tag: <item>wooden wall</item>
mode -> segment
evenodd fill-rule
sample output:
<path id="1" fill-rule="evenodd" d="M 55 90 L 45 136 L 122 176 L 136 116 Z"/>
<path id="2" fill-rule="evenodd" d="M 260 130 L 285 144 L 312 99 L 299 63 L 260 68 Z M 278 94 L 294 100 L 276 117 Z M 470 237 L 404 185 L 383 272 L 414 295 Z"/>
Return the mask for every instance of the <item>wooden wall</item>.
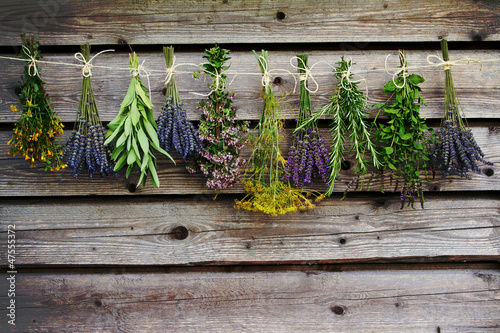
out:
<path id="1" fill-rule="evenodd" d="M 500 332 L 500 171 L 500 76 L 500 61 L 485 61 L 482 65 L 454 66 L 453 72 L 456 88 L 474 134 L 494 167 L 482 166 L 483 174 L 473 175 L 472 180 L 439 179 L 425 183 L 426 209 L 399 209 L 399 193 L 356 192 L 339 201 L 353 170 L 344 170 L 335 194 L 310 211 L 273 217 L 233 209 L 234 198 L 242 198 L 243 189 L 240 184 L 213 199 L 214 193 L 204 187 L 204 176 L 186 174 L 180 157 L 176 166 L 161 157 L 158 165 L 161 188 L 136 187 L 137 177 L 73 178 L 67 170 L 53 173 L 31 168 L 22 158 L 7 156 L 9 135 L 17 116 L 8 107 L 17 101 L 16 89 L 24 64 L 0 59 L 0 261 L 3 269 L 0 281 L 0 332 L 481 332 Z M 0 56 L 13 56 L 19 48 L 21 32 L 39 34 L 45 60 L 71 62 L 81 43 L 90 42 L 93 53 L 112 47 L 117 51 L 97 57 L 94 65 L 126 67 L 131 47 L 149 69 L 164 69 L 161 46 L 174 44 L 178 62 L 202 62 L 203 50 L 216 42 L 232 50 L 232 71 L 259 72 L 251 50 L 270 49 L 270 68 L 290 68 L 288 60 L 298 52 L 310 52 L 310 64 L 320 61 L 337 62 L 342 55 L 354 58 L 354 70 L 368 81 L 369 105 L 383 101 L 382 86 L 392 77 L 382 71 L 387 53 L 395 66 L 398 48 L 407 48 L 409 66 L 425 66 L 427 54 L 440 55 L 439 39 L 448 38 L 452 60 L 465 56 L 480 60 L 500 59 L 500 2 L 493 0 L 353 0 L 349 1 L 231 0 L 87 0 L 1 0 L 0 5 Z M 74 120 L 81 81 L 79 68 L 44 64 L 41 73 L 57 111 L 70 132 Z M 128 73 L 95 68 L 93 82 L 103 122 L 115 117 L 130 80 Z M 229 88 L 236 93 L 235 102 L 240 119 L 257 120 L 260 114 L 259 76 L 237 76 Z M 444 77 L 442 69 L 425 67 L 420 70 L 425 79 L 422 95 L 428 103 L 421 112 L 431 126 L 438 126 L 442 108 Z M 16 225 L 16 326 L 8 325 L 7 225 Z M 199 117 L 195 92 L 206 93 L 206 85 L 186 73 L 175 76 L 191 120 Z M 317 65 L 319 91 L 311 97 L 318 108 L 329 98 L 334 82 L 329 67 Z M 162 75 L 154 72 L 150 78 L 156 116 L 162 104 Z M 289 91 L 293 85 L 291 77 L 281 73 L 272 77 L 276 92 Z M 299 95 L 291 93 L 283 117 L 295 119 Z"/>

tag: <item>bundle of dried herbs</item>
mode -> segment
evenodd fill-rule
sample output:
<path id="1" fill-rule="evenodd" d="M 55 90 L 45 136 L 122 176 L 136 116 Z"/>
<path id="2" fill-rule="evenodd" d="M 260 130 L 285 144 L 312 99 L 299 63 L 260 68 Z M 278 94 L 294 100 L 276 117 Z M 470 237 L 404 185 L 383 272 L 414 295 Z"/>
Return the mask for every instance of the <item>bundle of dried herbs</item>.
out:
<path id="1" fill-rule="evenodd" d="M 383 193 L 384 176 L 390 174 L 391 179 L 396 178 L 398 188 L 399 178 L 403 181 L 401 189 L 401 209 L 406 201 L 412 208 L 416 197 L 423 207 L 424 201 L 421 176 L 420 171 L 427 169 L 429 142 L 428 135 L 429 129 L 420 115 L 420 106 L 425 104 L 420 94 L 421 89 L 418 85 L 425 81 L 421 76 L 414 74 L 408 74 L 406 55 L 404 51 L 399 51 L 400 64 L 397 77 L 384 85 L 383 92 L 390 95 L 389 99 L 384 103 L 373 105 L 380 109 L 373 122 L 378 146 L 380 165 L 379 169 L 382 176 L 381 190 Z M 381 110 L 388 120 L 388 122 L 376 122 Z"/>
<path id="2" fill-rule="evenodd" d="M 355 171 L 356 177 L 348 184 L 346 193 L 357 185 L 361 176 L 369 173 L 370 161 L 365 158 L 367 154 L 371 154 L 371 163 L 377 167 L 379 164 L 375 144 L 373 143 L 367 122 L 366 101 L 366 96 L 359 88 L 359 82 L 352 81 L 354 74 L 350 71 L 353 64 L 351 60 L 345 60 L 342 56 L 341 60 L 333 70 L 334 76 L 338 79 L 337 88 L 331 96 L 329 102 L 320 109 L 314 110 L 310 117 L 309 121 L 316 121 L 325 116 L 331 117 L 330 132 L 331 149 L 328 167 L 329 171 L 328 182 L 329 187 L 325 194 L 329 196 L 332 193 L 341 168 L 345 160 L 345 155 L 354 152 L 354 158 L 356 161 Z M 352 143 L 352 147 L 348 151 L 346 143 L 346 138 Z"/>
<path id="3" fill-rule="evenodd" d="M 201 141 L 205 149 L 200 155 L 198 162 L 200 169 L 208 179 L 206 183 L 207 187 L 218 191 L 232 186 L 238 181 L 239 168 L 244 165 L 245 160 L 239 156 L 241 149 L 246 145 L 242 135 L 248 131 L 248 123 L 237 119 L 235 110 L 231 105 L 234 94 L 225 90 L 226 76 L 224 72 L 229 66 L 224 65 L 229 59 L 230 51 L 216 45 L 212 48 L 205 50 L 205 58 L 208 62 L 202 64 L 204 73 L 208 74 L 215 81 L 207 86 L 211 90 L 207 101 L 201 101 L 198 106 L 202 111 L 202 116 L 199 127 Z"/>
<path id="4" fill-rule="evenodd" d="M 289 212 L 302 211 L 316 207 L 309 198 L 316 195 L 316 202 L 325 197 L 313 191 L 308 191 L 291 186 L 290 182 L 280 180 L 284 170 L 285 161 L 281 154 L 280 147 L 281 136 L 280 131 L 283 127 L 283 121 L 279 118 L 280 104 L 273 92 L 270 84 L 264 84 L 262 89 L 263 105 L 259 122 L 249 140 L 252 150 L 252 154 L 247 163 L 246 171 L 242 182 L 245 186 L 246 196 L 241 200 L 236 200 L 235 208 L 261 212 L 275 216 Z M 254 54 L 257 59 L 262 73 L 266 75 L 268 64 L 268 52 L 263 50 L 259 56 L 254 50 Z"/>
<path id="5" fill-rule="evenodd" d="M 436 132 L 435 144 L 432 156 L 434 167 L 438 170 L 443 172 L 443 178 L 451 175 L 455 175 L 459 178 L 465 178 L 470 179 L 469 170 L 481 174 L 481 170 L 476 163 L 481 162 L 486 165 L 492 166 L 494 164 L 484 159 L 484 154 L 474 138 L 471 130 L 468 126 L 457 97 L 451 72 L 451 66 L 444 67 L 445 77 L 444 110 L 440 129 Z M 449 57 L 447 41 L 444 38 L 441 42 L 442 55 L 445 62 L 449 62 Z"/>
<path id="6" fill-rule="evenodd" d="M 116 163 L 113 171 L 118 171 L 127 164 L 126 177 L 128 178 L 131 172 L 138 167 L 140 170 L 139 184 L 145 185 L 148 173 L 151 174 L 152 182 L 154 187 L 159 187 L 160 183 L 156 171 L 156 158 L 153 152 L 153 148 L 168 157 L 174 162 L 168 153 L 161 148 L 156 130 L 157 126 L 152 111 L 153 106 L 146 90 L 139 76 L 140 70 L 138 56 L 134 53 L 129 55 L 130 65 L 129 67 L 132 77 L 127 93 L 121 105 L 119 113 L 108 125 L 109 130 L 107 134 L 107 138 L 104 144 L 114 143 L 114 149 L 111 157 Z"/>
<path id="7" fill-rule="evenodd" d="M 297 54 L 298 64 L 298 71 L 301 77 L 300 84 L 300 101 L 296 129 L 293 134 L 292 139 L 292 144 L 289 150 L 289 154 L 283 179 L 285 181 L 292 180 L 296 186 L 301 187 L 312 184 L 314 174 L 319 175 L 324 182 L 328 182 L 328 149 L 324 139 L 322 139 L 319 133 L 316 120 L 311 119 L 311 115 L 313 108 L 310 96 L 310 92 L 307 87 L 308 54 Z"/>
<path id="8" fill-rule="evenodd" d="M 190 172 L 196 172 L 195 165 L 195 160 L 203 149 L 199 135 L 192 122 L 187 119 L 186 113 L 178 91 L 173 73 L 172 72 L 166 85 L 165 103 L 157 120 L 158 128 L 157 132 L 161 148 L 168 152 L 173 149 L 179 153 L 187 163 L 186 169 Z M 174 59 L 174 51 L 173 47 L 164 47 L 163 51 L 166 62 L 167 68 L 172 68 Z"/>
<path id="9" fill-rule="evenodd" d="M 99 115 L 91 82 L 91 74 L 88 72 L 84 72 L 82 86 L 74 128 L 70 137 L 63 149 L 64 153 L 63 157 L 70 168 L 73 175 L 77 177 L 82 173 L 88 173 L 90 177 L 98 173 L 103 177 L 113 173 L 114 163 L 111 159 L 112 145 L 103 143 L 106 130 L 103 126 Z M 81 53 L 87 63 L 89 61 L 90 47 L 88 43 L 81 45 Z"/>
<path id="10" fill-rule="evenodd" d="M 21 85 L 21 90 L 19 102 L 22 107 L 20 111 L 17 106 L 11 105 L 11 111 L 20 113 L 21 117 L 15 124 L 11 140 L 7 143 L 12 145 L 8 154 L 15 156 L 19 155 L 23 156 L 31 163 L 31 167 L 35 167 L 35 161 L 42 162 L 45 166 L 45 170 L 59 170 L 66 167 L 62 160 L 62 152 L 60 144 L 55 139 L 62 135 L 64 127 L 56 113 L 51 106 L 51 101 L 45 90 L 45 82 L 40 78 L 39 74 L 40 70 L 36 62 L 42 58 L 39 49 L 39 44 L 34 36 L 28 37 L 21 35 L 23 47 L 21 53 L 21 58 L 26 60 L 27 64 L 24 68 L 24 76 Z"/>

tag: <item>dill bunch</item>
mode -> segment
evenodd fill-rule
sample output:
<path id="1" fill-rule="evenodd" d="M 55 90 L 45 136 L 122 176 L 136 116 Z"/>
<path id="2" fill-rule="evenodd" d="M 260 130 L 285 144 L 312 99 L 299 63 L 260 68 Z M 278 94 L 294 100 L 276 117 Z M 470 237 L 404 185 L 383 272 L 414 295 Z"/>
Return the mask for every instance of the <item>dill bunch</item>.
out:
<path id="1" fill-rule="evenodd" d="M 24 76 L 21 85 L 21 92 L 19 98 L 19 102 L 22 107 L 20 111 L 15 105 L 10 106 L 13 112 L 19 112 L 21 117 L 14 125 L 14 130 L 8 143 L 11 147 L 8 154 L 13 156 L 20 155 L 30 162 L 30 167 L 36 167 L 35 161 L 39 161 L 45 165 L 45 171 L 50 170 L 59 170 L 66 167 L 62 160 L 62 150 L 60 144 L 55 140 L 62 135 L 64 127 L 56 113 L 51 106 L 51 101 L 45 90 L 45 82 L 40 78 L 39 74 L 40 70 L 36 62 L 42 58 L 39 49 L 39 44 L 35 36 L 27 37 L 23 34 L 21 36 L 23 47 L 21 53 L 21 58 L 28 61 L 24 69 Z"/>
<path id="2" fill-rule="evenodd" d="M 235 208 L 265 213 L 274 216 L 290 212 L 303 211 L 316 207 L 309 198 L 316 195 L 316 203 L 325 197 L 315 192 L 293 187 L 290 182 L 281 180 L 286 162 L 281 154 L 280 145 L 281 136 L 280 131 L 283 127 L 283 121 L 279 118 L 280 104 L 276 98 L 269 83 L 263 85 L 261 95 L 263 99 L 263 105 L 259 122 L 248 142 L 253 148 L 251 156 L 247 162 L 245 174 L 242 181 L 245 187 L 246 196 L 241 200 L 235 200 Z M 253 51 L 263 74 L 267 73 L 268 59 L 268 51 L 262 50 L 260 55 Z"/>
<path id="3" fill-rule="evenodd" d="M 475 140 L 472 132 L 468 125 L 455 91 L 451 70 L 450 66 L 444 69 L 445 75 L 445 86 L 443 114 L 440 127 L 436 133 L 435 142 L 432 156 L 434 167 L 438 170 L 443 172 L 443 178 L 451 175 L 455 175 L 459 178 L 463 178 L 470 179 L 469 171 L 481 173 L 477 163 L 481 162 L 486 165 L 492 166 L 494 164 L 484 159 L 485 155 Z M 449 61 L 449 57 L 447 41 L 444 38 L 441 42 L 442 55 L 444 61 Z"/>

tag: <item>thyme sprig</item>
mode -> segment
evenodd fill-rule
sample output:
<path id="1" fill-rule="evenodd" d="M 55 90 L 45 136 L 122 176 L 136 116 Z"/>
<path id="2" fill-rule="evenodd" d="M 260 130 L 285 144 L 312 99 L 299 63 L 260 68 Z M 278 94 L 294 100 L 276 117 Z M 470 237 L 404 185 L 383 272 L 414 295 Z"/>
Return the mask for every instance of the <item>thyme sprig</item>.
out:
<path id="1" fill-rule="evenodd" d="M 166 156 L 175 163 L 169 154 L 161 148 L 156 131 L 157 126 L 152 111 L 153 106 L 149 98 L 146 88 L 143 84 L 139 76 L 139 59 L 135 52 L 129 55 L 130 64 L 129 68 L 132 76 L 127 93 L 121 105 L 119 113 L 108 125 L 109 130 L 105 144 L 109 144 L 114 141 L 114 149 L 111 157 L 116 163 L 114 171 L 118 171 L 127 164 L 126 179 L 138 166 L 140 170 L 140 177 L 138 183 L 144 186 L 146 183 L 148 173 L 151 174 L 152 182 L 154 187 L 159 187 L 160 184 L 156 169 L 156 158 L 153 152 L 153 148 Z"/>
<path id="2" fill-rule="evenodd" d="M 388 82 L 383 88 L 383 92 L 391 95 L 386 102 L 373 105 L 379 109 L 373 123 L 381 164 L 379 169 L 382 176 L 381 189 L 383 193 L 384 177 L 389 174 L 392 180 L 402 178 L 401 197 L 401 209 L 406 202 L 413 207 L 415 199 L 419 200 L 423 209 L 424 201 L 421 171 L 427 169 L 429 160 L 428 151 L 430 143 L 428 137 L 429 129 L 420 115 L 420 106 L 425 104 L 420 94 L 421 89 L 418 85 L 425 81 L 423 77 L 416 74 L 408 74 L 407 67 L 406 52 L 399 50 L 400 68 L 397 78 Z M 388 118 L 388 122 L 376 122 L 381 112 Z"/>
<path id="3" fill-rule="evenodd" d="M 325 197 L 317 192 L 294 187 L 287 181 L 281 180 L 284 169 L 285 161 L 281 153 L 280 144 L 282 137 L 280 133 L 283 127 L 283 121 L 280 117 L 280 102 L 275 96 L 270 85 L 264 85 L 262 89 L 263 105 L 259 122 L 248 141 L 253 149 L 247 164 L 246 171 L 242 181 L 245 187 L 246 195 L 242 200 L 236 200 L 235 208 L 261 212 L 275 216 L 294 211 L 311 209 L 315 206 L 309 197 L 316 196 L 315 202 L 319 201 Z M 260 55 L 253 51 L 263 74 L 267 72 L 268 56 L 268 51 L 262 50 Z"/>
<path id="4" fill-rule="evenodd" d="M 8 142 L 11 147 L 8 154 L 15 156 L 20 155 L 30 162 L 30 167 L 36 167 L 35 160 L 44 164 L 46 170 L 59 170 L 66 167 L 62 160 L 62 150 L 59 143 L 55 140 L 62 135 L 64 126 L 51 105 L 51 101 L 45 90 L 45 82 L 40 78 L 39 74 L 40 70 L 36 61 L 42 58 L 39 49 L 39 43 L 36 36 L 25 37 L 24 33 L 21 37 L 23 46 L 21 53 L 21 58 L 28 61 L 24 68 L 24 76 L 21 83 L 21 91 L 19 97 L 19 102 L 22 107 L 20 111 L 17 106 L 11 105 L 11 111 L 20 113 L 20 119 L 15 123 L 12 137 Z"/>
<path id="5" fill-rule="evenodd" d="M 451 175 L 455 175 L 459 178 L 463 178 L 470 179 L 469 171 L 473 171 L 477 173 L 482 173 L 476 162 L 481 162 L 486 165 L 492 166 L 494 163 L 484 160 L 485 155 L 475 140 L 471 129 L 468 127 L 466 119 L 456 94 L 451 71 L 451 65 L 444 69 L 445 75 L 445 87 L 443 113 L 440 127 L 436 134 L 435 143 L 432 156 L 433 162 L 436 169 L 443 172 L 443 178 Z M 449 61 L 449 55 L 447 42 L 444 38 L 441 42 L 442 55 L 445 62 Z"/>

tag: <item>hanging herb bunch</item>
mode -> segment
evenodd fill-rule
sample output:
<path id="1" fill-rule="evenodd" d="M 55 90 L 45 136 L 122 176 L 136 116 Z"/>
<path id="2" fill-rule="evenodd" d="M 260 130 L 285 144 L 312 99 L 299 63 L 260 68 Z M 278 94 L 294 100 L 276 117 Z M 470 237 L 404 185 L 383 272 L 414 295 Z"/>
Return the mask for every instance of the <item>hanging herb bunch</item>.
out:
<path id="1" fill-rule="evenodd" d="M 11 147 L 8 153 L 14 156 L 19 155 L 23 156 L 31 163 L 31 167 L 35 167 L 35 161 L 39 161 L 45 165 L 45 170 L 59 170 L 66 167 L 62 160 L 62 152 L 60 144 L 55 140 L 62 135 L 64 127 L 56 113 L 51 106 L 51 101 L 44 88 L 45 82 L 40 78 L 39 74 L 40 70 L 36 62 L 42 58 L 39 49 L 39 44 L 34 36 L 28 37 L 21 35 L 23 47 L 20 56 L 28 62 L 24 69 L 24 76 L 21 85 L 21 90 L 19 102 L 22 107 L 20 111 L 17 106 L 11 105 L 11 111 L 20 113 L 21 117 L 15 124 L 11 139 L 8 143 Z"/>
<path id="2" fill-rule="evenodd" d="M 200 101 L 199 108 L 203 111 L 199 127 L 200 137 L 204 150 L 200 155 L 198 163 L 201 170 L 208 179 L 206 183 L 207 187 L 218 191 L 233 186 L 237 180 L 240 167 L 244 166 L 245 160 L 238 155 L 246 142 L 241 136 L 248 131 L 248 123 L 237 119 L 235 110 L 231 105 L 234 94 L 225 90 L 226 76 L 223 72 L 230 67 L 225 65 L 229 58 L 230 51 L 216 46 L 206 51 L 204 57 L 209 62 L 202 64 L 203 72 L 213 78 L 214 82 L 207 86 L 211 90 L 207 101 Z"/>
<path id="3" fill-rule="evenodd" d="M 161 148 L 156 130 L 157 126 L 152 111 L 153 106 L 150 100 L 146 89 L 139 76 L 140 69 L 138 57 L 135 52 L 129 55 L 130 66 L 129 66 L 132 77 L 127 93 L 121 105 L 119 113 L 108 125 L 109 130 L 107 134 L 107 138 L 104 144 L 114 143 L 114 149 L 111 157 L 116 163 L 113 171 L 117 171 L 127 165 L 126 178 L 138 167 L 140 170 L 139 184 L 145 185 L 148 173 L 151 174 L 152 182 L 154 187 L 159 187 L 160 185 L 156 169 L 156 158 L 153 152 L 154 149 L 168 157 L 173 161 L 169 154 Z"/>
<path id="4" fill-rule="evenodd" d="M 366 159 L 366 154 L 370 154 L 371 158 L 371 163 L 377 167 L 379 164 L 375 144 L 373 143 L 367 122 L 366 101 L 366 96 L 359 88 L 359 82 L 352 81 L 354 74 L 350 71 L 353 64 L 351 60 L 345 60 L 342 56 L 341 60 L 334 69 L 334 77 L 338 80 L 337 88 L 331 96 L 329 102 L 320 109 L 314 110 L 309 121 L 316 121 L 325 116 L 331 117 L 330 132 L 331 151 L 329 157 L 328 170 L 329 168 L 328 184 L 329 186 L 326 192 L 328 196 L 333 193 L 335 182 L 339 177 L 339 174 L 346 155 L 354 151 L 354 158 L 356 162 L 355 171 L 355 176 L 347 186 L 345 194 L 352 189 L 357 187 L 359 182 L 360 177 L 369 173 L 370 161 Z M 348 151 L 346 143 L 346 138 L 352 143 L 352 147 Z M 360 187 L 363 188 L 363 181 Z"/>
<path id="5" fill-rule="evenodd" d="M 397 78 L 388 82 L 383 88 L 383 92 L 390 95 L 389 99 L 384 103 L 373 105 L 379 109 L 373 124 L 377 134 L 376 140 L 379 144 L 380 173 L 382 177 L 381 188 L 382 192 L 385 174 L 389 173 L 392 181 L 393 177 L 397 178 L 396 188 L 398 187 L 399 179 L 402 178 L 403 182 L 401 190 L 401 209 L 407 201 L 413 208 L 415 199 L 419 200 L 423 209 L 424 201 L 420 171 L 427 169 L 429 141 L 425 134 L 430 132 L 424 120 L 420 115 L 420 106 L 425 104 L 420 94 L 421 89 L 418 85 L 425 81 L 421 76 L 414 74 L 408 75 L 406 55 L 405 51 L 399 51 L 400 64 Z M 377 118 L 382 110 L 388 121 L 377 123 Z"/>
<path id="6" fill-rule="evenodd" d="M 328 182 L 328 149 L 324 139 L 322 139 L 319 133 L 316 119 L 311 119 L 311 115 L 313 108 L 310 96 L 310 92 L 307 87 L 308 54 L 300 54 L 296 56 L 298 60 L 298 71 L 301 76 L 300 85 L 300 101 L 296 129 L 293 134 L 292 139 L 292 144 L 289 150 L 289 154 L 283 179 L 285 181 L 292 180 L 296 187 L 303 187 L 307 185 L 311 185 L 314 174 L 319 175 L 324 182 Z"/>
<path id="7" fill-rule="evenodd" d="M 99 115 L 91 82 L 91 72 L 84 67 L 82 86 L 74 128 L 69 139 L 64 147 L 64 158 L 74 177 L 78 177 L 82 173 L 88 173 L 90 177 L 97 173 L 104 177 L 114 172 L 114 163 L 111 159 L 112 148 L 111 144 L 104 144 L 104 138 L 107 131 L 103 126 Z M 81 53 L 85 61 L 89 62 L 90 48 L 89 43 L 81 45 Z"/>
<path id="8" fill-rule="evenodd" d="M 242 182 L 245 186 L 246 196 L 241 200 L 236 200 L 235 208 L 261 212 L 275 216 L 299 210 L 303 211 L 316 207 L 309 198 L 314 195 L 316 202 L 324 198 L 324 195 L 294 187 L 288 181 L 284 182 L 281 179 L 284 169 L 285 161 L 281 154 L 280 147 L 281 136 L 280 131 L 283 127 L 283 121 L 279 118 L 280 104 L 273 93 L 272 88 L 268 82 L 264 82 L 262 90 L 263 104 L 260 120 L 249 141 L 252 148 L 252 154 L 247 163 L 245 178 Z M 258 61 L 261 71 L 264 75 L 267 71 L 268 57 L 268 52 L 263 50 L 259 56 L 254 50 L 254 54 Z"/>
<path id="9" fill-rule="evenodd" d="M 433 162 L 436 169 L 443 172 L 443 178 L 451 175 L 455 175 L 459 178 L 465 178 L 470 179 L 469 170 L 480 174 L 481 172 L 476 162 L 481 162 L 486 165 L 492 166 L 493 162 L 489 162 L 484 159 L 484 154 L 474 138 L 471 129 L 468 127 L 466 119 L 461 110 L 461 106 L 457 98 L 452 76 L 451 71 L 451 65 L 444 69 L 445 75 L 445 82 L 444 105 L 443 115 L 440 127 L 436 134 L 435 143 L 432 156 Z M 441 42 L 442 55 L 445 62 L 449 61 L 449 57 L 447 41 L 444 38 Z"/>
<path id="10" fill-rule="evenodd" d="M 186 169 L 192 173 L 196 172 L 196 164 L 195 160 L 203 149 L 199 135 L 192 122 L 187 119 L 186 113 L 179 95 L 175 79 L 172 72 L 166 85 L 165 103 L 157 120 L 158 128 L 157 132 L 161 148 L 168 152 L 174 150 L 178 152 L 187 163 Z M 174 51 L 173 47 L 164 47 L 163 51 L 166 62 L 167 68 L 172 68 L 174 60 Z"/>

